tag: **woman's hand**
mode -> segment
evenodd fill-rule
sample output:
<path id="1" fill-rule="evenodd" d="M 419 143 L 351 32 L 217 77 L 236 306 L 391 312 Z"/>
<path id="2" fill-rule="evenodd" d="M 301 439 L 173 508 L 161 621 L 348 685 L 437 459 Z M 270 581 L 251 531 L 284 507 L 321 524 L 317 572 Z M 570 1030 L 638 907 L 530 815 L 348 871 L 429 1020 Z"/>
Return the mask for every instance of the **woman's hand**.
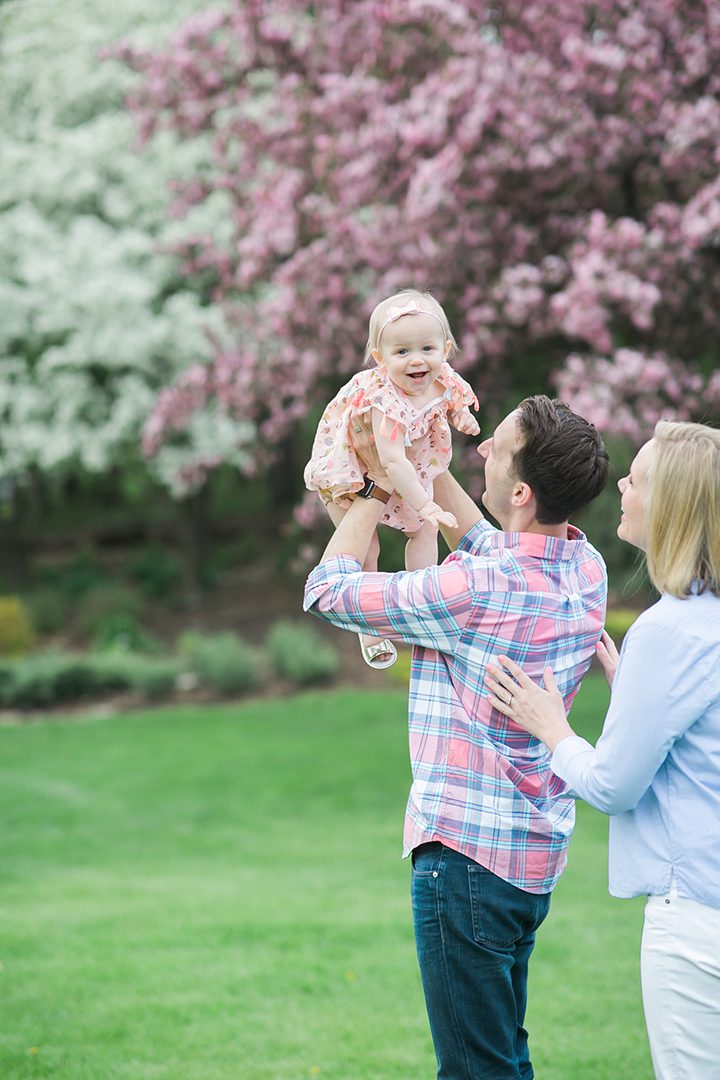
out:
<path id="1" fill-rule="evenodd" d="M 494 708 L 514 721 L 548 746 L 552 752 L 563 738 L 575 735 L 566 718 L 563 699 L 557 687 L 551 668 L 546 667 L 543 678 L 545 690 L 535 684 L 516 663 L 505 656 L 498 656 L 495 663 L 488 665 L 485 681 L 491 692 L 490 701 Z"/>
<path id="2" fill-rule="evenodd" d="M 619 653 L 612 639 L 604 629 L 602 635 L 596 646 L 596 655 L 604 671 L 609 686 L 612 687 L 613 682 L 619 659 Z"/>

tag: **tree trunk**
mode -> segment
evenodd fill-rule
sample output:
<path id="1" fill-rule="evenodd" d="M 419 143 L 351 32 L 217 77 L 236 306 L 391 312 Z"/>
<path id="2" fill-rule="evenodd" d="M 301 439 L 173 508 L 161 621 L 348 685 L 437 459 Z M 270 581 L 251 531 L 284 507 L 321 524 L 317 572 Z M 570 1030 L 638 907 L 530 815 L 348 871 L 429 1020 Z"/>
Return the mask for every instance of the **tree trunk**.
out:
<path id="1" fill-rule="evenodd" d="M 184 580 L 186 600 L 190 608 L 198 605 L 200 591 L 206 582 L 206 570 L 208 566 L 211 542 L 211 532 L 209 516 L 210 506 L 210 488 L 206 482 L 201 488 L 183 501 L 181 505 L 183 516 Z"/>

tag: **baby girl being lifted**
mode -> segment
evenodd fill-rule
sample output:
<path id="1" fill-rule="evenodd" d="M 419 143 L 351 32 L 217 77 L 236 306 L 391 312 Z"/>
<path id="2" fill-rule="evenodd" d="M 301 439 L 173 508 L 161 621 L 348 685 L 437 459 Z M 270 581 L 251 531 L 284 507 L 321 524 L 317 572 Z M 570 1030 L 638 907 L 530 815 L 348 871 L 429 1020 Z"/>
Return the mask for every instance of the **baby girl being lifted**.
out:
<path id="1" fill-rule="evenodd" d="M 458 351 L 444 311 L 432 295 L 407 289 L 380 302 L 371 315 L 364 362 L 366 366 L 344 386 L 326 408 L 318 426 L 311 457 L 303 475 L 308 489 L 318 491 L 334 524 L 338 524 L 356 493 L 364 490 L 366 480 L 352 444 L 351 426 L 355 417 L 369 412 L 378 453 L 392 488 L 380 521 L 404 532 L 408 539 L 405 551 L 406 569 L 415 571 L 438 561 L 437 531 L 440 524 L 455 529 L 457 522 L 433 500 L 433 478 L 449 467 L 452 450 L 450 425 L 467 435 L 477 435 L 480 429 L 468 406 L 479 407 L 470 385 L 456 373 L 447 361 Z M 396 653 L 391 641 L 362 636 L 363 657 L 373 667 L 384 667 L 395 661 Z M 363 570 L 376 571 L 380 546 L 375 536 Z"/>

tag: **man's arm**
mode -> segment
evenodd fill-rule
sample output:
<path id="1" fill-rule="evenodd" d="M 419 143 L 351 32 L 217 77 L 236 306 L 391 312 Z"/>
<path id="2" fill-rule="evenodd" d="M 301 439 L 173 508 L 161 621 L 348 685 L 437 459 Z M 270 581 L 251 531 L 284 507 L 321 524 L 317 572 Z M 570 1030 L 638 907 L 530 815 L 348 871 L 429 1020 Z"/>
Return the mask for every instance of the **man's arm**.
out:
<path id="1" fill-rule="evenodd" d="M 385 506 L 383 502 L 375 498 L 362 498 L 356 497 L 332 536 L 320 560 L 321 563 L 335 555 L 350 555 L 363 564 L 366 558 L 374 532 Z"/>
<path id="2" fill-rule="evenodd" d="M 484 516 L 480 509 L 451 474 L 447 470 L 434 478 L 434 498 L 442 507 L 456 518 L 459 526 L 454 530 L 441 525 L 441 531 L 446 542 L 451 550 L 455 550 L 459 542 L 474 525 L 483 520 Z"/>

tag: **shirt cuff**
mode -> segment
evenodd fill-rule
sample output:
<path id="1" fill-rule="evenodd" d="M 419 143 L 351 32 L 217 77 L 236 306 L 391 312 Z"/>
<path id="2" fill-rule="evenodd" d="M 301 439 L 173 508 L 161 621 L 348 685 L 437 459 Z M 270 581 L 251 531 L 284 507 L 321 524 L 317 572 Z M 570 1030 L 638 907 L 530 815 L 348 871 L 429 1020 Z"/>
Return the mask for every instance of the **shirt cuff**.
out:
<path id="1" fill-rule="evenodd" d="M 592 755 L 594 747 L 580 736 L 574 735 L 563 739 L 559 742 L 554 752 L 550 763 L 552 771 L 568 784 L 572 786 L 573 763 L 578 756 L 584 755 L 589 751 Z"/>
<path id="2" fill-rule="evenodd" d="M 307 579 L 304 593 L 303 610 L 308 611 L 313 605 L 329 583 L 343 577 L 348 574 L 356 573 L 362 569 L 360 561 L 352 555 L 340 554 L 329 558 L 314 568 Z"/>
<path id="3" fill-rule="evenodd" d="M 475 554 L 480 546 L 488 539 L 489 535 L 493 534 L 497 532 L 490 523 L 483 519 L 469 529 L 467 533 L 458 542 L 456 550 L 461 550 L 466 552 Z"/>

